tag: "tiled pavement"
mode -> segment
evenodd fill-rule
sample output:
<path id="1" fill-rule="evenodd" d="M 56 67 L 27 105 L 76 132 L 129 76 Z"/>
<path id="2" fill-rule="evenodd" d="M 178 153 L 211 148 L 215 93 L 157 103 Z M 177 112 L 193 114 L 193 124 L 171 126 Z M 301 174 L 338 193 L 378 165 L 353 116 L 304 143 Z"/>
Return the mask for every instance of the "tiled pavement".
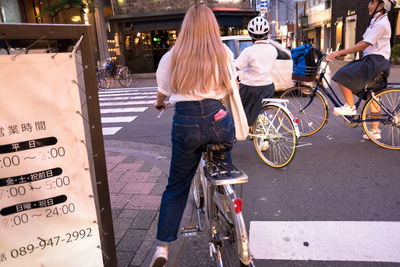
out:
<path id="1" fill-rule="evenodd" d="M 154 242 L 156 234 L 159 208 L 161 197 L 167 183 L 167 175 L 169 167 L 170 151 L 170 147 L 148 144 L 108 140 L 105 140 L 106 159 L 115 239 L 117 253 L 118 267 L 125 267 L 148 266 L 154 250 Z M 178 266 L 179 256 L 179 252 L 182 247 L 182 240 L 178 239 L 170 248 L 168 267 L 173 266 Z M 186 217 L 190 218 L 192 211 L 189 204 L 185 212 L 183 222 L 184 222 Z M 191 214 L 187 216 L 185 214 Z"/>
<path id="2" fill-rule="evenodd" d="M 153 244 L 155 238 L 159 207 L 162 193 L 167 183 L 167 175 L 151 162 L 144 160 L 137 155 L 138 149 L 132 142 L 128 145 L 116 141 L 106 142 L 106 158 L 112 211 L 118 263 L 118 267 L 131 266 L 141 266 L 143 263 Z M 119 150 L 124 147 L 124 151 Z M 112 144 L 108 148 L 108 144 Z"/>

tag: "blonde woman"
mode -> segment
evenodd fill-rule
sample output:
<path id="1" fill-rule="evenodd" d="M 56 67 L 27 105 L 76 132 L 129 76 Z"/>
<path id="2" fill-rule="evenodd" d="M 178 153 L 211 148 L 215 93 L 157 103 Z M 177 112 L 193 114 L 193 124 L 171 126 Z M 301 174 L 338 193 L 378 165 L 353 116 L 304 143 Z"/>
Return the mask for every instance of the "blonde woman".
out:
<path id="1" fill-rule="evenodd" d="M 169 102 L 175 105 L 171 137 L 172 147 L 172 153 L 168 183 L 162 196 L 156 241 L 157 245 L 155 254 L 150 266 L 163 266 L 168 258 L 168 245 L 176 239 L 183 212 L 185 208 L 192 180 L 198 166 L 202 151 L 207 143 L 226 143 L 231 148 L 234 138 L 234 126 L 231 118 L 220 101 L 231 89 L 231 82 L 233 70 L 233 55 L 220 39 L 219 27 L 213 12 L 205 5 L 195 5 L 190 8 L 186 14 L 176 43 L 172 50 L 163 56 L 158 66 L 157 73 L 158 92 L 155 107 L 160 110 L 166 107 L 165 99 L 169 96 Z"/>

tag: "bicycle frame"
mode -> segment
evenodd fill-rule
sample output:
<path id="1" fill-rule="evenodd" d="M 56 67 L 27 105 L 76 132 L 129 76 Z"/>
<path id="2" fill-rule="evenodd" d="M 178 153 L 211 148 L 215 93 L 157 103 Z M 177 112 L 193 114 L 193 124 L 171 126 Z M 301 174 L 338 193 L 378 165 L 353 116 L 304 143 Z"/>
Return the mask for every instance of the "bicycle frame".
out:
<path id="1" fill-rule="evenodd" d="M 293 123 L 295 131 L 296 137 L 298 138 L 300 137 L 300 133 L 298 125 L 294 116 L 287 107 L 287 103 L 290 101 L 285 99 L 268 98 L 264 98 L 262 101 L 264 104 L 264 106 L 270 105 L 278 108 L 278 111 L 282 110 L 289 115 L 290 118 Z M 270 123 L 267 130 L 264 127 L 264 125 L 261 126 L 265 129 L 262 129 L 266 132 L 269 132 L 270 127 L 275 127 Z M 278 113 L 277 113 L 271 121 L 274 121 Z M 281 125 L 280 124 L 279 128 L 283 126 Z M 257 136 L 255 137 L 259 137 L 261 136 Z M 280 129 L 275 129 L 278 130 Z M 256 135 L 251 135 L 254 136 Z"/>
<path id="2" fill-rule="evenodd" d="M 243 263 L 247 265 L 251 263 L 251 256 L 249 253 L 249 249 L 248 238 L 245 224 L 244 223 L 242 212 L 236 213 L 234 206 L 234 201 L 237 197 L 232 185 L 228 184 L 216 186 L 208 182 L 204 174 L 203 169 L 206 163 L 202 156 L 199 168 L 200 172 L 200 183 L 202 187 L 204 195 L 205 211 L 206 217 L 208 222 L 210 222 L 210 216 L 214 214 L 216 205 L 218 206 L 220 211 L 224 211 L 226 212 L 222 213 L 226 220 L 234 224 L 234 228 L 236 232 L 236 236 L 240 238 L 237 243 L 238 245 L 238 255 L 240 259 Z M 223 203 L 224 200 L 222 200 L 216 195 L 216 197 L 210 197 L 217 193 L 217 186 L 223 190 L 223 193 L 226 197 L 227 203 Z M 229 209 L 232 213 L 233 216 L 238 217 L 232 221 L 229 217 L 224 208 L 224 204 L 229 205 Z M 209 242 L 213 249 L 213 253 L 216 253 L 216 249 L 213 243 Z M 212 235 L 215 235 L 215 229 L 210 229 Z M 218 202 L 214 202 L 215 198 Z"/>

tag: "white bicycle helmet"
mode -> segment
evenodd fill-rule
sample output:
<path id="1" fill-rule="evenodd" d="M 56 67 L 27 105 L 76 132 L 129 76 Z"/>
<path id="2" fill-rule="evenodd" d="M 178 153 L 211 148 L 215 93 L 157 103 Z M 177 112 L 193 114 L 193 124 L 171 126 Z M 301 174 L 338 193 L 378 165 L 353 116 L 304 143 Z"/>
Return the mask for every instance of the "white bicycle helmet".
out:
<path id="1" fill-rule="evenodd" d="M 392 9 L 391 8 L 395 6 L 396 2 L 395 0 L 381 0 L 384 4 L 384 10 L 385 8 L 386 12 L 388 12 Z"/>
<path id="2" fill-rule="evenodd" d="M 248 23 L 248 27 L 247 28 L 250 36 L 255 39 L 265 39 L 268 37 L 269 29 L 269 24 L 267 20 L 264 18 L 259 16 L 254 18 Z"/>

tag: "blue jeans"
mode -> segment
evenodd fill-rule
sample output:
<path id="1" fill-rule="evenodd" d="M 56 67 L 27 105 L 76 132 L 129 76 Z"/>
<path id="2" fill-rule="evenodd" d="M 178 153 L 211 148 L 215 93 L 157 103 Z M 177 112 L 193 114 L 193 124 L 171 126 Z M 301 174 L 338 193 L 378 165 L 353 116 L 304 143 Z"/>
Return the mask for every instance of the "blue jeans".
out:
<path id="1" fill-rule="evenodd" d="M 162 197 L 158 225 L 157 240 L 163 242 L 171 242 L 177 239 L 177 235 L 182 216 L 185 208 L 192 180 L 195 174 L 203 151 L 208 143 L 227 143 L 231 148 L 234 138 L 234 126 L 231 118 L 228 113 L 222 118 L 216 121 L 214 119 L 214 115 L 221 109 L 225 109 L 220 101 L 211 99 L 206 99 L 201 101 L 192 101 L 178 102 L 175 106 L 175 114 L 173 120 L 171 139 L 172 143 L 172 153 L 168 183 Z M 228 153 L 228 159 L 230 162 L 230 153 Z"/>

